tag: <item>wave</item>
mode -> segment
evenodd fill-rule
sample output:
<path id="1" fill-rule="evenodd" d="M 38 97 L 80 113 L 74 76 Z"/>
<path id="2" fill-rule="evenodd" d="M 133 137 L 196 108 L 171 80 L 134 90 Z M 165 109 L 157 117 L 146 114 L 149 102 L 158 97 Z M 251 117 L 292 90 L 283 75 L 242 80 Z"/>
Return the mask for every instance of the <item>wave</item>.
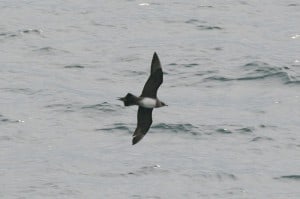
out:
<path id="1" fill-rule="evenodd" d="M 71 53 L 65 50 L 62 50 L 54 48 L 49 46 L 44 46 L 46 47 L 37 48 L 39 49 L 34 49 L 33 52 L 35 52 L 39 54 L 40 55 L 51 55 L 62 54 L 62 53 L 66 54 Z"/>
<path id="2" fill-rule="evenodd" d="M 74 105 L 72 104 L 64 104 L 56 103 L 58 104 L 54 104 L 46 105 L 45 108 L 50 108 L 56 110 L 54 111 L 63 112 L 75 112 Z"/>
<path id="3" fill-rule="evenodd" d="M 200 65 L 196 63 L 191 63 L 189 64 L 184 64 L 184 67 L 192 67 Z"/>
<path id="4" fill-rule="evenodd" d="M 0 37 L 9 38 L 17 37 L 20 36 L 30 34 L 38 35 L 42 35 L 43 31 L 40 29 L 24 29 L 20 30 L 11 32 L 2 32 L 0 33 Z"/>
<path id="5" fill-rule="evenodd" d="M 15 123 L 22 122 L 24 121 L 18 120 L 13 120 L 6 117 L 0 114 L 0 124 L 5 123 Z"/>
<path id="6" fill-rule="evenodd" d="M 193 135 L 200 135 L 200 132 L 197 127 L 196 127 L 191 124 L 172 124 L 160 123 L 158 124 L 152 125 L 149 131 L 149 132 L 154 133 L 158 132 L 169 133 L 189 133 Z M 135 126 L 133 128 L 132 125 L 131 125 L 123 123 L 114 123 L 114 124 L 107 128 L 95 129 L 95 131 L 110 131 L 108 132 L 117 131 L 124 131 L 128 133 L 133 133 Z"/>
<path id="7" fill-rule="evenodd" d="M 246 64 L 242 66 L 242 71 L 243 69 L 244 74 L 239 76 L 240 77 L 228 77 L 215 75 L 206 78 L 205 81 L 241 81 L 260 80 L 274 78 L 283 81 L 283 83 L 288 84 L 299 84 L 300 80 L 296 77 L 289 74 L 291 70 L 287 67 L 280 67 L 272 66 L 267 63 L 263 62 L 255 61 Z"/>
<path id="8" fill-rule="evenodd" d="M 285 83 L 288 84 L 292 84 L 299 85 L 300 83 L 300 76 L 298 75 L 299 76 L 290 75 L 290 80 Z"/>
<path id="9" fill-rule="evenodd" d="M 211 135 L 215 133 L 222 134 L 251 134 L 255 131 L 255 127 L 247 127 L 235 126 L 234 128 L 231 126 L 224 128 L 216 127 L 215 125 L 209 126 L 211 125 L 207 125 L 201 126 L 199 127 L 189 123 L 179 124 L 175 124 L 160 123 L 156 124 L 153 124 L 148 132 L 153 133 L 160 133 L 181 134 L 195 136 L 207 135 Z M 128 133 L 132 133 L 134 131 L 135 127 L 136 124 L 114 123 L 106 128 L 96 129 L 94 130 L 97 131 L 111 131 L 109 132 L 118 131 L 124 131 Z M 260 139 L 258 138 L 257 138 L 252 141 L 257 141 Z"/>
<path id="10" fill-rule="evenodd" d="M 117 105 L 113 105 L 107 102 L 102 102 L 104 103 L 90 105 L 86 105 L 81 107 L 81 109 L 84 109 L 82 110 L 87 109 L 94 110 L 106 112 L 111 112 L 116 111 L 116 110 L 115 106 Z"/>
<path id="11" fill-rule="evenodd" d="M 250 141 L 254 142 L 263 141 L 265 140 L 266 141 L 272 141 L 273 139 L 269 137 L 263 136 L 259 136 L 254 138 Z"/>
<path id="12" fill-rule="evenodd" d="M 37 35 L 41 37 L 44 37 L 42 33 L 43 33 L 43 31 L 39 29 L 24 29 L 22 30 L 13 31 L 5 32 L 0 32 L 0 38 L 5 39 L 21 37 L 27 35 Z"/>
<path id="13" fill-rule="evenodd" d="M 161 169 L 160 165 L 154 165 L 152 166 L 146 166 L 142 167 L 139 169 L 135 171 L 129 172 L 128 171 L 127 175 L 134 175 L 139 176 L 143 175 L 156 174 L 161 174 L 170 173 L 167 170 Z"/>
<path id="14" fill-rule="evenodd" d="M 270 77 L 278 77 L 286 80 L 290 80 L 289 79 L 288 73 L 284 70 L 289 69 L 286 67 L 282 67 L 282 68 L 274 66 L 268 65 L 270 64 L 263 62 L 256 61 L 245 64 L 243 67 L 245 70 L 246 71 L 251 71 L 247 73 L 245 77 L 241 77 L 236 79 L 239 80 L 247 80 L 258 79 L 262 79 Z"/>
<path id="15" fill-rule="evenodd" d="M 167 132 L 178 133 L 189 133 L 193 135 L 199 135 L 200 133 L 199 128 L 191 124 L 188 123 L 184 124 L 174 124 L 158 123 L 160 124 L 153 125 L 151 128 L 155 130 L 164 130 L 164 132 L 169 131 Z"/>
<path id="16" fill-rule="evenodd" d="M 18 35 L 18 34 L 10 32 L 2 32 L 1 34 L 0 32 L 0 37 L 17 37 Z"/>
<path id="17" fill-rule="evenodd" d="M 80 69 L 85 68 L 85 66 L 78 64 L 73 64 L 75 65 L 70 65 L 64 66 L 64 68 L 68 68 L 69 69 L 73 68 Z"/>
<path id="18" fill-rule="evenodd" d="M 201 30 L 221 30 L 224 29 L 218 26 L 214 26 L 202 25 L 198 25 L 197 28 Z"/>
<path id="19" fill-rule="evenodd" d="M 241 128 L 232 129 L 226 128 L 217 128 L 215 131 L 219 133 L 226 134 L 238 133 L 243 134 L 254 133 L 252 132 L 256 129 L 253 127 L 243 127 Z"/>
<path id="20" fill-rule="evenodd" d="M 278 177 L 274 179 L 284 179 L 295 180 L 300 180 L 300 175 L 288 175 L 284 176 L 280 176 L 279 178 Z"/>
<path id="21" fill-rule="evenodd" d="M 29 95 L 35 95 L 35 94 L 43 92 L 43 90 L 35 90 L 28 88 L 1 88 L 1 90 L 8 92 L 20 94 Z"/>
<path id="22" fill-rule="evenodd" d="M 190 178 L 202 178 L 211 179 L 209 180 L 215 179 L 219 181 L 228 180 L 232 180 L 234 181 L 238 179 L 234 174 L 223 172 L 220 172 L 216 173 L 208 173 L 196 174 L 190 175 L 192 174 L 186 174 L 184 175 Z"/>
<path id="23" fill-rule="evenodd" d="M 99 174 L 103 177 L 124 177 L 135 176 L 152 175 L 163 175 L 168 174 L 171 172 L 165 169 L 162 169 L 160 165 L 152 165 L 150 166 L 144 166 L 138 169 L 134 169 L 136 170 L 120 173 L 107 173 Z"/>
<path id="24" fill-rule="evenodd" d="M 197 19 L 190 19 L 186 21 L 183 23 L 195 25 L 196 28 L 200 30 L 221 30 L 224 28 L 217 26 L 205 25 L 208 23 L 205 21 L 201 21 Z"/>
<path id="25" fill-rule="evenodd" d="M 300 4 L 294 3 L 288 4 L 289 7 L 295 7 L 300 5 Z"/>
<path id="26" fill-rule="evenodd" d="M 43 31 L 39 29 L 22 29 L 24 30 L 19 30 L 19 33 L 24 34 L 41 34 Z"/>
<path id="27" fill-rule="evenodd" d="M 73 112 L 83 110 L 87 110 L 88 112 L 95 111 L 109 112 L 113 112 L 117 110 L 117 109 L 114 107 L 119 105 L 113 105 L 109 103 L 105 102 L 98 104 L 86 105 L 82 106 L 77 103 L 72 104 L 70 103 L 58 103 L 46 105 L 45 107 L 48 108 L 52 109 L 59 112 Z"/>
<path id="28" fill-rule="evenodd" d="M 132 133 L 132 128 L 131 130 L 128 126 L 128 124 L 122 123 L 114 123 L 111 127 L 105 128 L 95 129 L 95 131 L 106 131 L 111 132 L 116 130 L 119 131 L 124 131 L 128 133 Z"/>
<path id="29" fill-rule="evenodd" d="M 206 21 L 201 21 L 197 19 L 190 19 L 184 22 L 188 24 L 193 24 L 206 23 Z"/>

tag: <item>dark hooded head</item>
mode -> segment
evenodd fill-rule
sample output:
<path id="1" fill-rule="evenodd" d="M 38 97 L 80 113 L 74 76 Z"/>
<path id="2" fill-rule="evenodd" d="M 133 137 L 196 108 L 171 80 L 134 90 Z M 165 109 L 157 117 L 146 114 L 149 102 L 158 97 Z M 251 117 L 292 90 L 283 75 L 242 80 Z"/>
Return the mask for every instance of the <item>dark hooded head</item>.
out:
<path id="1" fill-rule="evenodd" d="M 161 101 L 160 100 L 157 107 L 159 107 L 168 106 L 168 105 Z"/>

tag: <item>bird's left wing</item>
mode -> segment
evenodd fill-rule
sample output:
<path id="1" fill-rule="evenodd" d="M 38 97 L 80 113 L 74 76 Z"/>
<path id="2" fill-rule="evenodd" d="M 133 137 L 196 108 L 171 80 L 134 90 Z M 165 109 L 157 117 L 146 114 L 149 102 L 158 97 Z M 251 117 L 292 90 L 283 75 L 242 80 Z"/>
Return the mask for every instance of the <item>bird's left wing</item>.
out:
<path id="1" fill-rule="evenodd" d="M 133 145 L 140 141 L 142 139 L 149 129 L 152 123 L 152 109 L 141 107 L 138 108 L 137 119 L 137 126 L 133 135 L 132 145 L 133 143 Z"/>

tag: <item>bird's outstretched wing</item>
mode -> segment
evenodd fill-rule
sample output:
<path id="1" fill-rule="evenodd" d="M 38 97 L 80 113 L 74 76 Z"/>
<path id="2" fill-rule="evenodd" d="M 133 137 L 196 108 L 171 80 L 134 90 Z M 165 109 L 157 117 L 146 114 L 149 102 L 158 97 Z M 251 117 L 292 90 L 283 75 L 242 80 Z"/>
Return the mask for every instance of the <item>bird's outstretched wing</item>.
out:
<path id="1" fill-rule="evenodd" d="M 132 143 L 133 145 L 137 143 L 142 139 L 149 129 L 152 123 L 152 109 L 140 107 L 138 108 L 137 119 L 137 127 L 134 132 L 133 137 Z"/>
<path id="2" fill-rule="evenodd" d="M 157 96 L 157 91 L 160 85 L 162 84 L 163 80 L 163 73 L 158 55 L 157 56 L 156 51 L 153 56 L 152 62 L 151 65 L 151 72 L 150 76 L 145 84 L 142 92 L 141 97 L 145 97 L 156 98 Z"/>

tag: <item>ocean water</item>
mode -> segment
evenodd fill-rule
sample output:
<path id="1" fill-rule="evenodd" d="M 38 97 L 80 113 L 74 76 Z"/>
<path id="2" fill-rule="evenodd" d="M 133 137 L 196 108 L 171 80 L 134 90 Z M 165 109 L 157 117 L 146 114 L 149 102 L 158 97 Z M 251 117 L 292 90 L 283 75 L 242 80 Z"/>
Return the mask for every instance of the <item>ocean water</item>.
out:
<path id="1" fill-rule="evenodd" d="M 126 1 L 66 0 L 43 1 L 31 0 L 23 1 L 5 0 L 0 3 L 0 159 L 0 198 L 10 199 L 61 198 L 121 198 L 144 199 L 186 198 L 259 199 L 300 199 L 300 4 L 299 0 L 278 1 L 274 0 L 232 1 L 181 1 L 177 0 L 155 1 L 130 0 Z M 159 98 L 170 106 L 153 110 L 153 125 L 142 141 L 136 145 L 131 145 L 132 134 L 136 126 L 137 107 L 124 107 L 117 98 L 129 92 L 139 95 L 149 74 L 152 55 L 156 51 L 159 55 L 164 72 L 164 82 L 158 92 Z"/>

